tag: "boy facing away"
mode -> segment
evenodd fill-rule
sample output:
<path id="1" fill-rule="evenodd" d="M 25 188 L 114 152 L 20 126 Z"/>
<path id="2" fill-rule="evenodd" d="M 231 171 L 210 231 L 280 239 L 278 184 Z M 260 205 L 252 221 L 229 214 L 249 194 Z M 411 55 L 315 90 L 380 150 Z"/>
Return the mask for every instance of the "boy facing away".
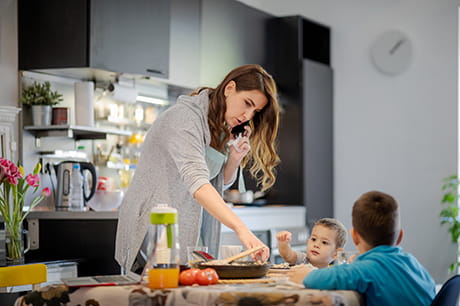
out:
<path id="1" fill-rule="evenodd" d="M 297 264 L 309 263 L 318 268 L 324 268 L 337 258 L 337 252 L 343 249 L 347 239 L 347 231 L 344 225 L 336 219 L 328 218 L 322 218 L 315 222 L 310 236 L 306 244 L 307 244 L 306 253 L 293 250 L 290 245 L 291 237 L 291 233 L 287 231 L 281 231 L 277 234 L 278 246 L 281 257 L 290 264 Z"/>
<path id="2" fill-rule="evenodd" d="M 306 288 L 321 289 L 354 290 L 366 295 L 366 306 L 379 305 L 430 305 L 435 295 L 435 283 L 427 271 L 417 260 L 414 256 L 403 252 L 401 248 L 397 246 L 402 240 L 403 232 L 400 226 L 399 207 L 394 198 L 387 194 L 377 191 L 371 191 L 362 195 L 354 204 L 352 212 L 352 223 L 353 227 L 350 231 L 352 239 L 360 254 L 352 263 L 332 267 L 328 269 L 321 269 L 313 270 L 307 267 L 296 269 L 290 273 L 290 280 L 294 282 L 303 283 Z"/>

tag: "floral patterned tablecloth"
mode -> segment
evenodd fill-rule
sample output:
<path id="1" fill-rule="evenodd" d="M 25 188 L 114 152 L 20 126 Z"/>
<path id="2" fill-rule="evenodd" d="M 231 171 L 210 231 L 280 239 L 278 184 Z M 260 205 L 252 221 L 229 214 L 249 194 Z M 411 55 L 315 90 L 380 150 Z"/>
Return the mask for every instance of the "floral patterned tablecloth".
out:
<path id="1" fill-rule="evenodd" d="M 221 284 L 210 286 L 191 286 L 162 290 L 154 290 L 141 286 L 107 286 L 79 288 L 73 291 L 63 285 L 56 285 L 45 287 L 40 290 L 29 293 L 16 301 L 15 306 L 31 305 L 36 306 L 42 305 L 53 306 L 63 305 L 74 306 L 119 306 L 188 305 L 317 305 L 329 305 L 360 306 L 364 305 L 364 298 L 355 291 L 329 291 L 298 288 L 284 284 L 270 283 L 272 284 Z"/>

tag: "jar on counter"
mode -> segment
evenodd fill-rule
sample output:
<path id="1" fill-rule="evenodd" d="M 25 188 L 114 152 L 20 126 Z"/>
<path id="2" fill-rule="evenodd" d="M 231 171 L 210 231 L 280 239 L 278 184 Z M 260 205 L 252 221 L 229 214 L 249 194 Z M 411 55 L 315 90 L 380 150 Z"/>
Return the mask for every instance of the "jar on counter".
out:
<path id="1" fill-rule="evenodd" d="M 120 182 L 120 187 L 121 189 L 125 189 L 129 187 L 131 183 L 132 178 L 136 169 L 136 165 L 132 164 L 130 165 L 125 165 L 125 167 L 123 169 L 119 170 Z"/>

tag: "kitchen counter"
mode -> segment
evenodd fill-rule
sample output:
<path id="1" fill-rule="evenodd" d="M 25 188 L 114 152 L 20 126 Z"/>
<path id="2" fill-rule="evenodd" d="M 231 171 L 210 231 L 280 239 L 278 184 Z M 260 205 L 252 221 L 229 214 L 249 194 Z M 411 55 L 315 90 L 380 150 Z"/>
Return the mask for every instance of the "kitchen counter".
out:
<path id="1" fill-rule="evenodd" d="M 35 210 L 31 211 L 27 217 L 28 220 L 35 219 L 109 219 L 118 220 L 118 211 L 98 211 L 100 212 L 92 211 L 57 211 L 53 209 L 41 209 L 39 210 Z"/>
<path id="2" fill-rule="evenodd" d="M 305 225 L 306 212 L 305 207 L 301 206 L 275 205 L 268 205 L 264 206 L 233 206 L 232 210 L 249 226 L 251 230 L 262 230 L 267 229 L 267 225 L 276 224 L 280 227 L 301 226 Z M 118 211 L 58 211 L 53 208 L 47 207 L 41 207 L 33 210 L 27 217 L 28 220 L 35 219 L 109 219 L 118 220 Z M 224 225 L 223 232 L 232 231 Z"/>
<path id="3" fill-rule="evenodd" d="M 232 209 L 252 231 L 265 230 L 275 227 L 280 228 L 284 228 L 300 226 L 306 226 L 306 210 L 304 206 L 280 205 L 266 205 L 264 206 L 234 206 Z M 227 227 L 222 225 L 222 232 L 233 232 Z"/>
<path id="4" fill-rule="evenodd" d="M 25 254 L 27 261 L 78 260 L 78 271 L 80 276 L 95 275 L 116 274 L 120 272 L 119 264 L 114 260 L 115 240 L 118 221 L 118 211 L 57 211 L 53 208 L 42 207 L 31 212 L 27 217 L 27 223 L 24 227 L 28 229 L 30 241 L 30 251 Z M 301 206 L 268 205 L 259 207 L 253 206 L 236 206 L 231 209 L 256 233 L 265 244 L 270 245 L 269 231 L 275 227 L 285 229 L 294 226 L 305 226 L 305 208 Z M 235 235 L 231 230 L 224 226 L 222 230 L 223 235 L 222 244 L 241 244 Z"/>

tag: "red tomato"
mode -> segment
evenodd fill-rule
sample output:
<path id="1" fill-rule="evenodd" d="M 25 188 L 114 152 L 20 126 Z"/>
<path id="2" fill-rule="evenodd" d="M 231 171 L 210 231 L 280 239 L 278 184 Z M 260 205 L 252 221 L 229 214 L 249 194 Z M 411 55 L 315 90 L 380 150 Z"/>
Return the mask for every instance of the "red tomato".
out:
<path id="1" fill-rule="evenodd" d="M 212 268 L 206 268 L 206 269 L 199 271 L 196 275 L 196 280 L 199 285 L 210 285 L 215 284 L 218 282 L 219 278 L 217 272 Z"/>
<path id="2" fill-rule="evenodd" d="M 179 281 L 181 285 L 192 285 L 196 283 L 197 283 L 196 277 L 197 273 L 201 271 L 202 270 L 195 268 L 191 268 L 193 269 L 188 269 L 181 272 L 179 276 Z"/>

